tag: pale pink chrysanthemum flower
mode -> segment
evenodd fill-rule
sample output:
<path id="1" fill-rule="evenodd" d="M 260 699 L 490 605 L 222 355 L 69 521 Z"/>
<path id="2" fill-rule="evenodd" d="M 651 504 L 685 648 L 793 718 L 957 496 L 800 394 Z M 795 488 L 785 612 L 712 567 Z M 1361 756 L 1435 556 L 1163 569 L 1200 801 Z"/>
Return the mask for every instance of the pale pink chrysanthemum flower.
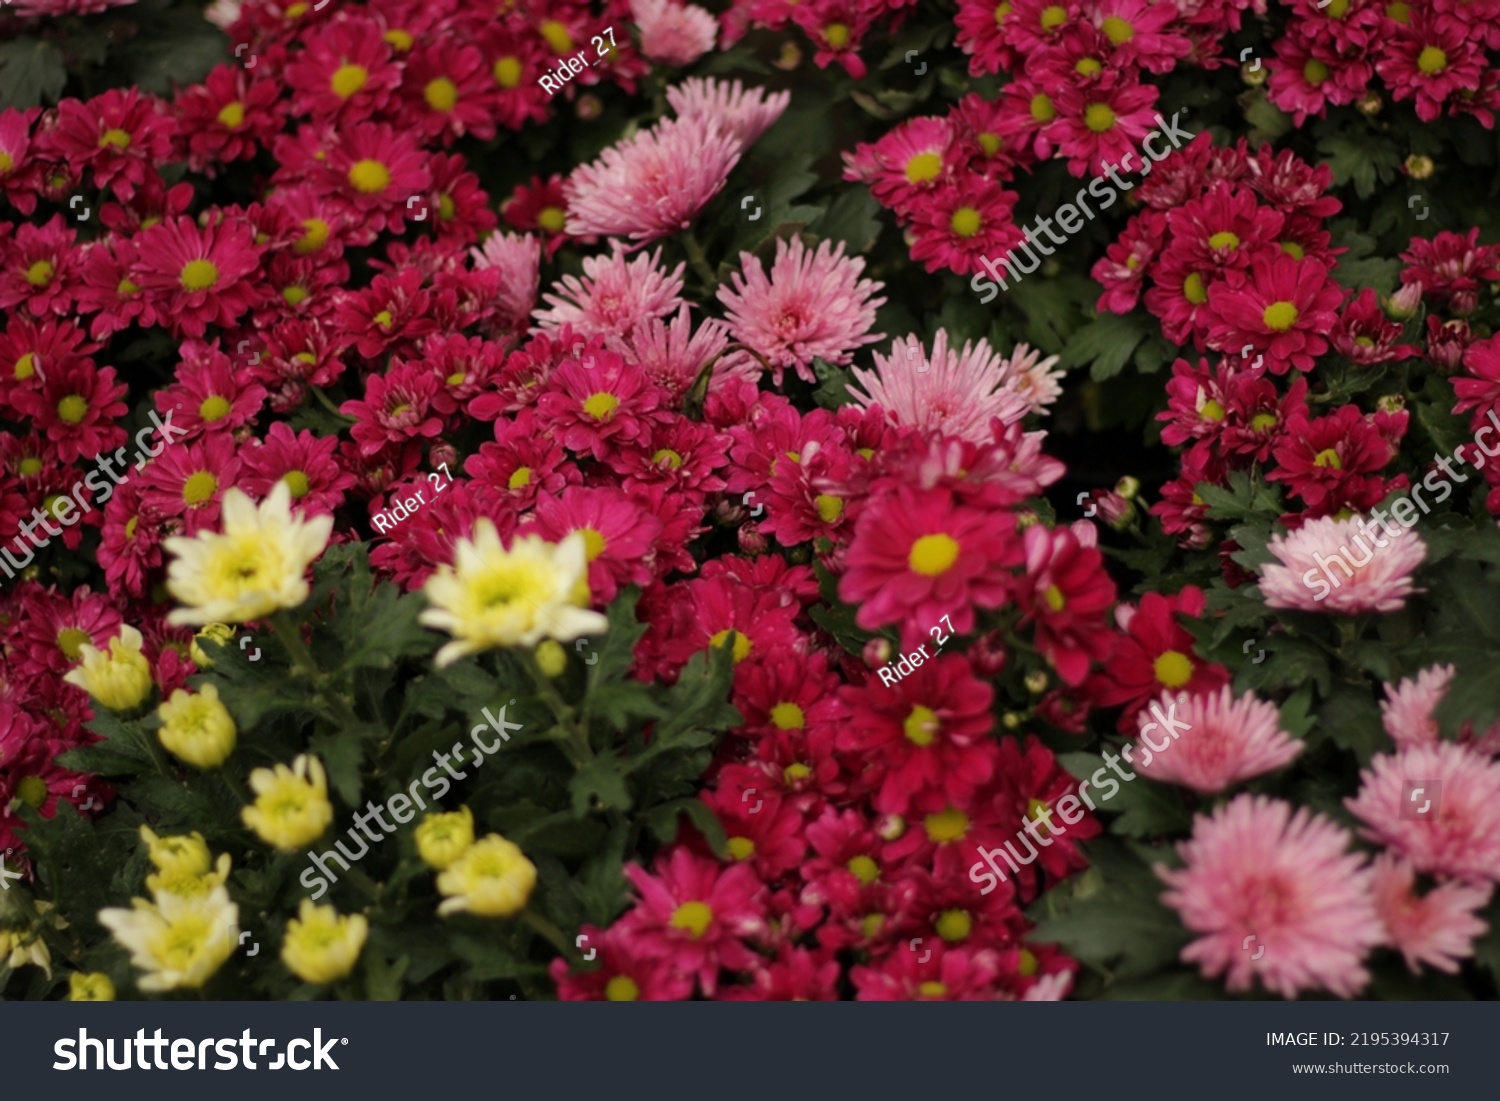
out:
<path id="1" fill-rule="evenodd" d="M 1073 977 L 1070 972 L 1063 971 L 1039 977 L 1023 995 L 1021 1001 L 1029 1002 L 1046 1001 L 1062 1001 L 1067 995 L 1072 985 Z"/>
<path id="2" fill-rule="evenodd" d="M 641 33 L 641 53 L 651 60 L 678 67 L 690 65 L 714 47 L 718 24 L 714 16 L 703 8 L 670 0 L 632 0 L 632 10 Z"/>
<path id="3" fill-rule="evenodd" d="M 780 385 L 784 369 L 792 366 L 805 381 L 815 381 L 811 365 L 815 357 L 834 365 L 847 365 L 858 347 L 883 339 L 883 334 L 870 332 L 878 308 L 886 299 L 876 296 L 884 284 L 859 277 L 865 266 L 861 258 L 844 256 L 844 243 L 820 242 L 815 252 L 807 250 L 799 237 L 777 240 L 776 255 L 768 277 L 757 257 L 741 252 L 741 272 L 731 274 L 729 285 L 721 285 L 716 295 L 725 306 L 732 335 L 769 363 L 775 384 Z"/>
<path id="4" fill-rule="evenodd" d="M 1143 738 L 1137 742 L 1135 769 L 1151 779 L 1185 786 L 1201 793 L 1217 793 L 1253 777 L 1280 769 L 1292 761 L 1305 746 L 1281 729 L 1278 708 L 1249 694 L 1236 699 L 1230 686 L 1225 685 L 1215 692 L 1181 698 L 1168 690 L 1151 706 L 1141 709 L 1135 720 Z M 1165 728 L 1156 717 L 1158 713 L 1171 719 L 1171 729 Z M 1150 751 L 1149 765 L 1143 758 Z"/>
<path id="5" fill-rule="evenodd" d="M 695 116 L 685 119 L 666 119 L 603 151 L 595 162 L 577 167 L 563 185 L 567 208 L 566 232 L 574 237 L 594 234 L 630 238 L 641 245 L 688 228 L 703 208 L 724 186 L 741 153 L 740 142 L 711 119 Z"/>
<path id="6" fill-rule="evenodd" d="M 1062 389 L 1059 381 L 1065 372 L 1061 369 L 1053 370 L 1058 362 L 1058 356 L 1053 355 L 1041 358 L 1041 351 L 1021 342 L 1004 362 L 1006 374 L 1012 389 L 1027 401 L 1032 413 L 1041 413 L 1061 395 Z"/>
<path id="7" fill-rule="evenodd" d="M 565 275 L 542 298 L 551 308 L 536 311 L 534 316 L 543 331 L 552 332 L 567 324 L 583 337 L 628 332 L 645 320 L 664 317 L 676 311 L 682 302 L 684 264 L 679 263 L 674 271 L 666 272 L 659 267 L 660 249 L 650 255 L 642 254 L 629 261 L 618 247 L 612 255 L 591 257 L 583 259 L 584 277 Z"/>
<path id="8" fill-rule="evenodd" d="M 852 372 L 865 391 L 847 387 L 860 407 L 880 405 L 894 424 L 928 430 L 978 443 L 991 441 L 991 420 L 997 418 L 1007 425 L 1020 421 L 1031 409 L 1028 403 L 1007 380 L 1006 361 L 994 352 L 986 339 L 965 343 L 960 352 L 949 348 L 946 331 L 938 329 L 929 358 L 915 334 L 894 340 L 889 357 L 875 352 L 876 371 L 855 367 Z"/>
<path id="9" fill-rule="evenodd" d="M 1362 774 L 1358 796 L 1344 800 L 1347 808 L 1366 824 L 1361 836 L 1390 847 L 1411 861 L 1418 871 L 1475 882 L 1482 880 L 1500 881 L 1500 765 L 1467 747 L 1450 741 L 1408 746 L 1393 754 L 1376 756 Z"/>
<path id="10" fill-rule="evenodd" d="M 1359 516 L 1341 520 L 1326 516 L 1306 522 L 1301 528 L 1272 538 L 1267 549 L 1280 561 L 1262 567 L 1261 591 L 1268 607 L 1351 615 L 1370 611 L 1391 612 L 1401 610 L 1411 593 L 1423 591 L 1412 586 L 1412 574 L 1425 558 L 1426 544 L 1410 529 L 1398 529 L 1394 536 L 1382 535 L 1380 525 L 1361 526 Z M 1387 546 L 1379 547 L 1371 536 L 1383 538 Z"/>
<path id="11" fill-rule="evenodd" d="M 1423 669 L 1415 678 L 1405 678 L 1397 685 L 1385 685 L 1386 700 L 1381 703 L 1382 720 L 1385 730 L 1398 747 L 1439 741 L 1439 726 L 1433 715 L 1445 696 L 1456 671 L 1452 664 Z M 1482 737 L 1475 738 L 1468 723 L 1459 737 L 1479 753 L 1492 756 L 1500 753 L 1500 722 L 1496 722 Z"/>
<path id="12" fill-rule="evenodd" d="M 769 94 L 757 87 L 744 88 L 739 80 L 731 82 L 708 78 L 692 77 L 666 89 L 666 99 L 679 118 L 697 117 L 714 121 L 738 140 L 744 149 L 752 144 L 779 118 L 790 102 L 790 92 L 786 91 Z"/>
<path id="13" fill-rule="evenodd" d="M 221 30 L 227 33 L 239 17 L 240 10 L 243 5 L 243 0 L 215 0 L 204 11 L 204 18 Z"/>
<path id="14" fill-rule="evenodd" d="M 670 393 L 674 401 L 681 398 L 692 386 L 705 366 L 720 356 L 729 343 L 727 323 L 713 319 L 705 319 L 694 329 L 687 304 L 683 304 L 672 319 L 651 318 L 638 324 L 625 336 L 616 335 L 606 338 L 610 347 L 639 363 L 646 374 Z M 748 381 L 755 382 L 759 372 L 753 369 L 742 374 Z M 719 361 L 715 366 L 714 378 L 723 378 Z"/>
<path id="15" fill-rule="evenodd" d="M 497 298 L 504 313 L 515 322 L 523 322 L 535 307 L 538 295 L 542 239 L 537 235 L 502 232 L 493 232 L 481 247 L 471 248 L 470 253 L 476 270 L 495 269 L 501 273 L 501 283 Z"/>
<path id="16" fill-rule="evenodd" d="M 1265 988 L 1290 999 L 1304 990 L 1325 989 L 1344 999 L 1359 994 L 1370 978 L 1362 963 L 1369 950 L 1384 941 L 1384 931 L 1372 903 L 1370 874 L 1361 855 L 1347 851 L 1353 837 L 1329 819 L 1267 797 L 1242 794 L 1211 815 L 1195 818 L 1192 838 L 1177 845 L 1186 866 L 1174 870 L 1158 864 L 1154 871 L 1171 888 L 1161 898 L 1177 911 L 1186 929 L 1201 935 L 1181 951 L 1182 961 L 1197 963 L 1206 979 L 1225 975 L 1228 991 L 1247 991 L 1257 976 Z"/>
<path id="17" fill-rule="evenodd" d="M 1486 932 L 1489 926 L 1475 915 L 1487 905 L 1493 889 L 1488 886 L 1477 887 L 1450 880 L 1441 883 L 1420 898 L 1414 890 L 1416 871 L 1411 864 L 1390 853 L 1382 853 L 1374 862 L 1372 877 L 1374 904 L 1387 932 L 1387 942 L 1402 953 L 1412 974 L 1419 973 L 1419 963 L 1453 975 L 1459 970 L 1459 961 L 1473 956 L 1473 941 Z"/>

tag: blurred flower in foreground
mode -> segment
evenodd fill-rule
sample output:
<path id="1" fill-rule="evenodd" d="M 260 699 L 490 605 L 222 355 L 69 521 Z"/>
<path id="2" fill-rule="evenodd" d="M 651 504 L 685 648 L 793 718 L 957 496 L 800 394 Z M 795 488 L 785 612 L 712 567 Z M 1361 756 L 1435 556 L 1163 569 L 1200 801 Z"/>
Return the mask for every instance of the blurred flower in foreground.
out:
<path id="1" fill-rule="evenodd" d="M 137 982 L 141 990 L 151 992 L 200 988 L 213 976 L 238 946 L 238 909 L 221 885 L 201 897 L 186 898 L 175 894 L 161 894 L 155 903 L 136 898 L 132 909 L 110 908 L 99 911 L 98 920 L 131 955 L 133 965 L 145 973 Z"/>
<path id="2" fill-rule="evenodd" d="M 78 1002 L 106 1002 L 115 1000 L 116 990 L 111 980 L 106 974 L 97 972 L 91 973 L 75 972 L 69 976 L 69 992 L 67 1000 Z"/>
<path id="3" fill-rule="evenodd" d="M 447 813 L 429 813 L 417 827 L 416 838 L 419 854 L 424 862 L 434 869 L 440 871 L 445 870 L 463 855 L 474 843 L 473 814 L 466 805 L 456 811 Z"/>
<path id="4" fill-rule="evenodd" d="M 1370 611 L 1391 612 L 1400 610 L 1414 591 L 1412 575 L 1427 555 L 1425 542 L 1409 529 L 1399 528 L 1382 536 L 1381 529 L 1356 516 L 1346 520 L 1324 517 L 1311 520 L 1295 531 L 1273 537 L 1267 547 L 1277 560 L 1262 568 L 1261 589 L 1268 607 L 1348 615 Z"/>
<path id="5" fill-rule="evenodd" d="M 265 842 L 283 851 L 295 851 L 319 837 L 332 821 L 333 811 L 327 795 L 326 774 L 320 761 L 315 757 L 299 754 L 291 767 L 278 763 L 271 769 L 259 768 L 250 773 L 249 782 L 257 797 L 254 804 L 242 810 L 243 822 Z"/>
<path id="6" fill-rule="evenodd" d="M 1328 819 L 1263 796 L 1241 795 L 1211 815 L 1196 818 L 1191 839 L 1177 845 L 1186 865 L 1174 870 L 1158 865 L 1155 873 L 1171 887 L 1162 900 L 1178 912 L 1184 927 L 1201 936 L 1182 950 L 1181 960 L 1198 964 L 1205 978 L 1224 976 L 1230 992 L 1247 991 L 1256 976 L 1268 990 L 1292 999 L 1302 990 L 1325 989 L 1345 999 L 1359 993 L 1370 979 L 1361 961 L 1371 948 L 1385 941 L 1384 931 L 1373 904 L 1371 876 L 1361 855 L 1347 851 L 1353 837 Z"/>
<path id="7" fill-rule="evenodd" d="M 463 855 L 437 877 L 438 890 L 447 897 L 437 910 L 440 915 L 467 912 L 484 917 L 505 917 L 514 915 L 524 909 L 535 886 L 537 875 L 535 866 L 514 843 L 497 834 L 491 834 L 474 843 Z"/>
<path id="8" fill-rule="evenodd" d="M 508 551 L 502 545 L 494 525 L 487 518 L 476 521 L 472 539 L 456 540 L 454 565 L 441 565 L 423 588 L 432 606 L 420 614 L 421 623 L 447 631 L 456 638 L 437 652 L 436 665 L 445 666 L 466 655 L 497 647 L 534 646 L 545 638 L 567 641 L 608 630 L 608 620 L 599 613 L 578 606 L 577 595 L 587 576 L 587 550 L 583 534 L 574 532 L 555 545 L 533 535 L 517 537 Z"/>
<path id="9" fill-rule="evenodd" d="M 309 899 L 302 899 L 297 917 L 288 922 L 282 949 L 282 960 L 293 973 L 306 982 L 316 984 L 328 984 L 343 978 L 350 973 L 358 959 L 368 934 L 368 921 L 362 914 L 339 915 L 332 905 L 317 906 Z"/>
<path id="10" fill-rule="evenodd" d="M 122 624 L 119 635 L 109 641 L 107 653 L 87 643 L 80 644 L 81 664 L 66 674 L 64 681 L 87 691 L 100 704 L 109 710 L 119 712 L 128 711 L 140 704 L 151 691 L 154 684 L 149 663 L 142 653 L 143 637 L 136 628 Z"/>
<path id="11" fill-rule="evenodd" d="M 163 724 L 158 734 L 161 744 L 176 757 L 199 769 L 212 769 L 222 764 L 234 750 L 237 738 L 236 726 L 224 704 L 220 701 L 217 687 L 210 683 L 203 685 L 197 694 L 178 688 L 157 710 Z"/>
<path id="12" fill-rule="evenodd" d="M 290 509 L 290 489 L 284 481 L 278 481 L 267 498 L 257 506 L 241 491 L 232 487 L 225 493 L 222 505 L 223 533 L 204 531 L 193 538 L 171 537 L 162 544 L 176 557 L 169 566 L 168 589 L 184 606 L 170 613 L 168 620 L 172 625 L 245 622 L 285 608 L 295 608 L 307 599 L 310 589 L 305 577 L 307 567 L 325 551 L 332 530 L 333 516 L 294 517 Z"/>

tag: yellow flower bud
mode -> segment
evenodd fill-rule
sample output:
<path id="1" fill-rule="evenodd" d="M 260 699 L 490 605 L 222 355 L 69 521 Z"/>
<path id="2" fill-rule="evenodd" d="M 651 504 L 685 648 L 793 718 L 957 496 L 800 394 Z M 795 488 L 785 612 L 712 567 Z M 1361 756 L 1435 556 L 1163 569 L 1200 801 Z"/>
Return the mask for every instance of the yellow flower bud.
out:
<path id="1" fill-rule="evenodd" d="M 220 645 L 226 645 L 234 636 L 235 632 L 232 626 L 222 623 L 210 623 L 197 633 L 190 644 L 189 655 L 194 663 L 201 669 L 212 669 L 213 661 L 198 643 L 200 639 L 210 640 Z"/>
<path id="2" fill-rule="evenodd" d="M 465 806 L 453 813 L 428 813 L 415 831 L 419 854 L 425 863 L 437 871 L 445 870 L 462 856 L 474 843 L 473 817 L 469 808 Z"/>
<path id="3" fill-rule="evenodd" d="M 81 663 L 64 677 L 65 681 L 87 691 L 100 704 L 111 711 L 124 712 L 139 706 L 151 692 L 154 684 L 150 666 L 141 651 L 143 639 L 139 631 L 128 625 L 123 625 L 118 636 L 110 640 L 107 654 L 84 642 L 79 648 Z"/>
<path id="4" fill-rule="evenodd" d="M 524 909 L 535 886 L 537 875 L 536 868 L 517 845 L 497 834 L 491 834 L 477 841 L 455 862 L 438 876 L 437 887 L 448 898 L 437 908 L 440 915 L 467 912 L 484 917 L 505 917 L 514 915 Z"/>
<path id="5" fill-rule="evenodd" d="M 158 714 L 163 724 L 158 734 L 161 744 L 176 757 L 199 769 L 211 769 L 220 766 L 235 749 L 237 732 L 233 719 L 219 698 L 217 687 L 207 683 L 195 694 L 183 689 L 175 690 L 169 700 L 159 705 Z"/>
<path id="6" fill-rule="evenodd" d="M 261 840 L 285 852 L 298 851 L 322 835 L 332 821 L 333 809 L 327 795 L 326 773 L 318 758 L 300 754 L 290 767 L 279 763 L 272 769 L 259 768 L 250 773 L 249 782 L 257 797 L 254 804 L 242 810 L 242 820 Z"/>
<path id="7" fill-rule="evenodd" d="M 140 830 L 142 841 L 148 846 L 148 856 L 154 867 L 160 871 L 172 874 L 203 875 L 208 873 L 213 864 L 213 858 L 202 835 L 196 832 L 186 835 L 159 837 L 148 827 L 143 825 Z"/>
<path id="8" fill-rule="evenodd" d="M 69 994 L 67 1000 L 78 1002 L 106 1002 L 115 1000 L 116 992 L 113 983 L 106 974 L 97 972 L 93 973 L 75 972 L 69 976 Z"/>
<path id="9" fill-rule="evenodd" d="M 535 655 L 538 665 L 546 676 L 550 678 L 555 678 L 561 675 L 566 668 L 567 658 L 567 651 L 555 640 L 546 639 L 537 646 Z"/>
<path id="10" fill-rule="evenodd" d="M 302 899 L 297 917 L 287 923 L 282 950 L 282 960 L 297 977 L 308 983 L 329 984 L 347 976 L 356 964 L 368 934 L 368 920 L 361 914 L 340 916 L 332 905 L 317 906 L 309 899 Z"/>

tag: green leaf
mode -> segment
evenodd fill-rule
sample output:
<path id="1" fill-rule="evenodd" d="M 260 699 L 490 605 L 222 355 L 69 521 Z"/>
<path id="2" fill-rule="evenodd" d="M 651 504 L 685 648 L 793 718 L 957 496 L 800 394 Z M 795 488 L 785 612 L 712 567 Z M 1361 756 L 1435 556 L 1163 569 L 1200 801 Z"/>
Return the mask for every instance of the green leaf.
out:
<path id="1" fill-rule="evenodd" d="M 57 101 L 67 80 L 62 51 L 54 44 L 29 35 L 24 35 L 0 45 L 0 111 L 10 108 L 25 109 Z"/>
<path id="2" fill-rule="evenodd" d="M 1136 347 L 1151 333 L 1147 321 L 1135 313 L 1125 315 L 1105 314 L 1078 330 L 1068 342 L 1060 357 L 1060 364 L 1065 367 L 1076 367 L 1091 364 L 1091 377 L 1099 382 L 1118 374 L 1131 359 Z"/>
<path id="3" fill-rule="evenodd" d="M 574 774 L 569 784 L 574 815 L 581 818 L 589 814 L 592 809 L 615 809 L 627 811 L 632 807 L 632 798 L 625 780 L 625 770 L 620 760 L 611 754 L 601 754 Z"/>
<path id="4" fill-rule="evenodd" d="M 883 227 L 879 214 L 882 208 L 865 188 L 852 187 L 843 191 L 809 228 L 823 238 L 846 243 L 846 253 L 851 255 L 865 253 L 874 245 Z"/>

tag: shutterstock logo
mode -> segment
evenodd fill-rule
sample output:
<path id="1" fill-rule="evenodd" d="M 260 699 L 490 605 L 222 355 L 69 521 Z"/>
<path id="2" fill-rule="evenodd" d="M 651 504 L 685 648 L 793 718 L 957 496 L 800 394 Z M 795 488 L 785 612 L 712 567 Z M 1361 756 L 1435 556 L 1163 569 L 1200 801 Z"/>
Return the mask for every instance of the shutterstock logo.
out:
<path id="1" fill-rule="evenodd" d="M 133 1037 L 97 1039 L 89 1036 L 87 1028 L 79 1028 L 77 1039 L 60 1039 L 55 1042 L 54 1053 L 57 1057 L 51 1069 L 64 1071 L 93 1069 L 126 1070 L 200 1070 L 209 1069 L 208 1056 L 211 1051 L 218 1057 L 211 1070 L 230 1070 L 242 1065 L 245 1069 L 340 1070 L 330 1053 L 336 1045 L 348 1045 L 347 1038 L 323 1039 L 321 1028 L 315 1028 L 312 1040 L 300 1037 L 290 1041 L 283 1052 L 276 1052 L 277 1039 L 255 1039 L 247 1027 L 239 1038 L 208 1038 L 197 1041 L 185 1038 L 165 1039 L 159 1027 L 149 1039 L 143 1027 Z M 275 1055 L 274 1061 L 267 1062 L 268 1052 Z M 311 1059 L 301 1057 L 300 1052 L 311 1053 Z M 119 1045 L 119 1060 L 115 1057 L 117 1041 Z"/>

